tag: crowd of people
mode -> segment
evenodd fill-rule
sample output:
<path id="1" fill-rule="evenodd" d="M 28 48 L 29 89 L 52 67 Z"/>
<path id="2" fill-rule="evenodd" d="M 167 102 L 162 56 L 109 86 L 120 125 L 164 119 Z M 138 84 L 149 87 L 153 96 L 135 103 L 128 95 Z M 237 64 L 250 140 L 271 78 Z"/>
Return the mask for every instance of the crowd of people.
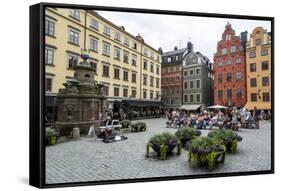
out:
<path id="1" fill-rule="evenodd" d="M 254 128 L 259 129 L 259 120 L 270 119 L 270 112 L 266 113 L 262 110 L 259 110 L 256 108 L 251 112 L 244 107 L 240 108 L 233 107 L 233 108 L 224 109 L 220 110 L 213 110 L 209 111 L 205 110 L 202 112 L 197 113 L 195 112 L 189 112 L 182 110 L 177 109 L 172 111 L 165 110 L 165 115 L 167 119 L 167 128 L 171 128 L 192 127 L 200 129 L 212 129 L 212 127 L 216 126 L 220 128 L 233 129 L 231 130 L 237 131 L 241 128 Z"/>

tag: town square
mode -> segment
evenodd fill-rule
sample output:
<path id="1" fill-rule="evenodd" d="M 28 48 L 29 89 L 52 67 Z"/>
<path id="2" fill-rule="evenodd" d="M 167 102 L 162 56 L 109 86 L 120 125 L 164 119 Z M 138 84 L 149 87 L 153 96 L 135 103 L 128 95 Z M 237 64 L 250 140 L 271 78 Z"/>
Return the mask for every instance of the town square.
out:
<path id="1" fill-rule="evenodd" d="M 210 32 L 197 37 L 205 21 L 201 18 L 185 18 L 176 16 L 133 13 L 122 13 L 92 10 L 55 8 L 45 9 L 45 107 L 44 111 L 45 131 L 45 175 L 47 184 L 145 178 L 214 174 L 221 173 L 252 172 L 271 170 L 272 153 L 271 142 L 272 133 L 271 56 L 271 27 L 269 22 L 218 18 L 206 18 L 210 23 Z M 176 20 L 191 28 L 183 32 L 187 34 L 182 37 L 182 32 L 175 29 L 168 29 L 170 24 Z M 146 24 L 141 23 L 145 20 Z"/>

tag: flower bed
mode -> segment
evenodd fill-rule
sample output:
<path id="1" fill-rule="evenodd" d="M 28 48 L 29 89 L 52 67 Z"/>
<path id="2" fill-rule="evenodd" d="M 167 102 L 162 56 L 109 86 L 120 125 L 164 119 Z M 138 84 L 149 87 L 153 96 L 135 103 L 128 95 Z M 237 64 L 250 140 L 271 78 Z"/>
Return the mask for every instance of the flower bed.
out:
<path id="1" fill-rule="evenodd" d="M 182 146 L 183 146 L 189 141 L 201 135 L 201 131 L 199 130 L 197 130 L 193 128 L 182 128 L 178 130 L 175 134 L 175 135 L 181 142 Z"/>
<path id="2" fill-rule="evenodd" d="M 211 170 L 215 168 L 216 164 L 224 162 L 225 158 L 225 146 L 220 144 L 220 143 L 221 142 L 214 138 L 206 137 L 198 137 L 188 142 L 187 147 L 188 155 L 188 159 L 187 159 L 190 163 L 192 167 L 199 166 L 207 166 L 209 170 Z"/>
<path id="3" fill-rule="evenodd" d="M 133 124 L 132 123 L 131 128 L 132 132 L 137 132 L 146 131 L 147 125 L 146 127 L 146 123 L 142 122 L 137 122 Z"/>
<path id="4" fill-rule="evenodd" d="M 57 132 L 53 129 L 48 127 L 46 128 L 45 129 L 45 143 L 48 145 L 55 145 L 57 142 Z"/>
<path id="5" fill-rule="evenodd" d="M 240 136 L 236 133 L 231 130 L 214 130 L 208 133 L 208 137 L 210 137 L 218 139 L 221 143 L 222 144 L 226 147 L 226 151 L 228 152 L 235 153 L 237 152 L 238 142 L 241 141 L 242 141 L 242 137 Z"/>
<path id="6" fill-rule="evenodd" d="M 122 124 L 122 128 L 129 128 L 131 124 L 131 121 L 127 120 L 124 120 L 120 123 Z"/>
<path id="7" fill-rule="evenodd" d="M 156 152 L 159 157 L 160 155 L 161 160 L 163 160 L 167 159 L 167 155 L 172 154 L 172 153 L 176 146 L 177 148 L 178 146 L 177 153 L 179 156 L 181 153 L 181 144 L 177 137 L 169 133 L 163 133 L 154 136 L 148 141 L 147 146 L 146 152 L 146 156 L 149 156 L 149 149 L 150 147 Z"/>

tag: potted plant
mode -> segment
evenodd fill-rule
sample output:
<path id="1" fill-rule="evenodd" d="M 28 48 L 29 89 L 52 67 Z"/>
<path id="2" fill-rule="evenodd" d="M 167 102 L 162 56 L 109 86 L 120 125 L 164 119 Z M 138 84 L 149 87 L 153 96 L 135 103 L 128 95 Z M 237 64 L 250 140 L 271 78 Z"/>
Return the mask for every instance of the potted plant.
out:
<path id="1" fill-rule="evenodd" d="M 147 129 L 146 124 L 147 123 L 141 122 L 137 122 L 133 124 L 132 123 L 131 128 L 132 132 L 137 132 L 146 131 L 146 127 Z"/>
<path id="2" fill-rule="evenodd" d="M 130 124 L 131 126 L 131 121 L 129 120 L 124 120 L 120 123 L 122 124 L 122 128 L 129 128 Z"/>
<path id="3" fill-rule="evenodd" d="M 180 155 L 181 153 L 181 144 L 177 137 L 169 133 L 161 133 L 163 134 L 158 134 L 154 136 L 148 141 L 146 151 L 146 156 L 149 156 L 149 149 L 150 147 L 156 152 L 159 157 L 160 155 L 160 159 L 163 160 L 167 159 L 167 155 L 172 154 L 172 153 L 176 146 L 177 146 L 177 154 Z"/>
<path id="4" fill-rule="evenodd" d="M 233 131 L 229 129 L 225 130 L 214 130 L 208 133 L 208 137 L 211 137 L 216 138 L 221 141 L 222 144 L 226 147 L 226 151 L 228 152 L 235 153 L 237 152 L 238 142 L 241 141 L 242 141 L 242 137 L 238 135 L 238 134 Z"/>
<path id="5" fill-rule="evenodd" d="M 53 129 L 49 127 L 48 127 L 46 128 L 45 129 L 45 141 L 47 145 L 53 145 L 57 143 L 57 132 Z"/>
<path id="6" fill-rule="evenodd" d="M 188 155 L 187 159 L 192 167 L 199 166 L 207 166 L 209 170 L 211 170 L 215 168 L 216 164 L 224 162 L 225 158 L 225 146 L 220 143 L 220 141 L 215 138 L 207 137 L 198 137 L 188 142 L 187 147 Z"/>
<path id="7" fill-rule="evenodd" d="M 201 131 L 193 128 L 182 128 L 178 130 L 175 134 L 176 137 L 180 140 L 182 145 L 184 145 L 189 141 L 201 135 Z"/>

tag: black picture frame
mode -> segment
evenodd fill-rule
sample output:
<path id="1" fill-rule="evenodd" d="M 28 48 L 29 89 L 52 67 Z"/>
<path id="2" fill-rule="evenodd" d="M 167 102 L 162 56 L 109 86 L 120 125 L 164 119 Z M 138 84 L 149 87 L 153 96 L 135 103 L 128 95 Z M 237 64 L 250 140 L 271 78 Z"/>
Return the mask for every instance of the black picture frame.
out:
<path id="1" fill-rule="evenodd" d="M 270 174 L 274 173 L 274 112 L 274 40 L 275 36 L 274 31 L 274 17 L 253 16 L 245 15 L 220 14 L 214 13 L 205 13 L 180 11 L 145 9 L 117 7 L 111 7 L 87 5 L 64 4 L 56 3 L 41 3 L 30 6 L 30 56 L 29 54 L 30 60 L 30 109 L 29 150 L 29 175 L 30 185 L 40 188 L 47 188 L 62 187 L 77 186 L 126 183 L 156 181 L 163 181 L 185 179 L 220 177 Z M 44 78 L 45 74 L 44 55 L 45 40 L 44 35 L 44 28 L 45 8 L 47 7 L 86 9 L 90 9 L 106 11 L 132 12 L 137 13 L 147 13 L 173 15 L 175 15 L 221 18 L 257 20 L 270 21 L 271 23 L 271 33 L 272 45 L 271 60 L 272 64 L 271 71 L 271 96 L 272 114 L 271 137 L 271 169 L 263 171 L 236 172 L 230 173 L 208 174 L 200 175 L 177 176 L 154 178 L 149 178 L 128 180 L 126 179 L 120 180 L 83 182 L 51 184 L 46 184 L 45 179 L 45 158 L 44 135 L 44 117 L 43 117 L 45 98 L 44 90 L 45 90 Z"/>

